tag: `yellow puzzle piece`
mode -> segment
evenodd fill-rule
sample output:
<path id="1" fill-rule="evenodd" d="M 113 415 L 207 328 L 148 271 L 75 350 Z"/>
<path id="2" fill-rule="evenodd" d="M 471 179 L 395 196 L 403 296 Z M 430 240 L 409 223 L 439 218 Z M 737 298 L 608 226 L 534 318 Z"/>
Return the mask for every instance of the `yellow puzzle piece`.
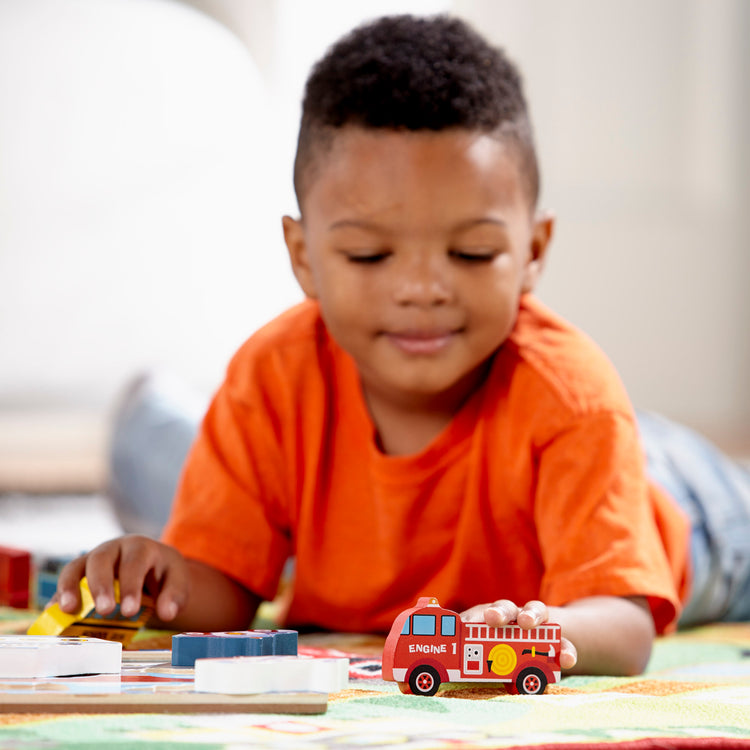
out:
<path id="1" fill-rule="evenodd" d="M 118 605 L 110 615 L 103 616 L 96 613 L 93 598 L 85 576 L 80 583 L 81 605 L 77 611 L 69 614 L 62 611 L 57 603 L 48 606 L 27 631 L 27 635 L 44 635 L 79 636 L 117 641 L 127 646 L 140 628 L 144 626 L 153 612 L 153 599 L 143 594 L 141 608 L 136 615 L 126 618 L 119 612 L 120 593 L 118 580 L 114 582 L 115 599 Z"/>

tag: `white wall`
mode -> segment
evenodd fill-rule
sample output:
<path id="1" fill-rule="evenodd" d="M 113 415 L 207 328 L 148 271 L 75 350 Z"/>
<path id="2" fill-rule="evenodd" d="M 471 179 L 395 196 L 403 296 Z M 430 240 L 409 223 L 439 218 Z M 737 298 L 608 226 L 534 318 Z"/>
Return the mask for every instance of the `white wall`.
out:
<path id="1" fill-rule="evenodd" d="M 557 234 L 539 296 L 586 330 L 602 345 L 619 369 L 635 403 L 698 426 L 720 439 L 750 434 L 750 217 L 750 46 L 750 3 L 740 0 L 568 0 L 455 0 L 454 7 L 510 52 L 524 71 L 539 147 L 543 177 L 543 204 L 558 216 Z"/>
<path id="2" fill-rule="evenodd" d="M 107 406 L 127 378 L 144 367 L 166 367 L 182 373 L 198 385 L 211 388 L 219 379 L 229 356 L 251 330 L 301 296 L 290 274 L 279 229 L 282 177 L 265 86 L 245 47 L 225 28 L 192 9 L 164 0 L 2 0 L 0 7 L 0 407 Z"/>
<path id="3" fill-rule="evenodd" d="M 410 3 L 326 0 L 188 0 L 182 5 L 167 0 L 0 0 L 0 355 L 0 408 L 47 404 L 105 404 L 133 369 L 164 364 L 209 389 L 218 379 L 229 354 L 248 332 L 298 296 L 283 254 L 277 216 L 294 208 L 289 182 L 301 87 L 309 66 L 336 37 L 363 18 L 394 11 L 428 12 L 451 7 L 512 53 L 524 72 L 542 161 L 543 203 L 558 214 L 558 231 L 540 296 L 593 335 L 615 361 L 637 405 L 659 410 L 720 436 L 750 431 L 750 317 L 748 241 L 750 96 L 748 92 L 750 5 L 742 0 L 424 0 Z"/>
<path id="4" fill-rule="evenodd" d="M 265 81 L 274 122 L 274 131 L 282 152 L 279 167 L 285 181 L 284 210 L 295 211 L 296 207 L 290 178 L 301 110 L 301 100 L 306 79 L 312 66 L 338 38 L 365 20 L 392 13 L 426 14 L 450 11 L 452 0 L 317 0 L 313 3 L 308 0 L 180 0 L 221 23 L 233 32 L 246 47 L 257 64 Z"/>

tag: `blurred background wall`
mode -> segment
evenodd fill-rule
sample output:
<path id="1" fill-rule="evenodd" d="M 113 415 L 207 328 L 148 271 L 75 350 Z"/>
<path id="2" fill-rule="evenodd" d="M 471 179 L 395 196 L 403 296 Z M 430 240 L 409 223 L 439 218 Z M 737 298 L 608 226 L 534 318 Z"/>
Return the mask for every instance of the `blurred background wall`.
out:
<path id="1" fill-rule="evenodd" d="M 614 360 L 637 406 L 660 411 L 697 427 L 723 441 L 750 433 L 750 186 L 750 4 L 742 0 L 636 0 L 624 3 L 613 0 L 524 1 L 458 0 L 457 9 L 504 46 L 516 58 L 525 74 L 536 127 L 545 185 L 542 202 L 558 214 L 557 236 L 540 294 L 550 304 L 588 331 Z"/>
<path id="2" fill-rule="evenodd" d="M 750 296 L 746 288 L 750 279 L 750 4 L 744 0 L 403 0 L 315 0 L 0 0 L 0 453 L 37 446 L 53 416 L 66 415 L 47 443 L 91 442 L 123 384 L 133 373 L 150 368 L 170 369 L 207 394 L 218 384 L 228 357 L 251 331 L 300 297 L 288 268 L 280 233 L 280 215 L 296 210 L 291 189 L 291 169 L 302 88 L 309 67 L 339 35 L 363 19 L 390 12 L 455 12 L 509 51 L 524 73 L 540 154 L 543 178 L 542 206 L 558 216 L 557 232 L 539 296 L 592 335 L 617 365 L 635 403 L 698 427 L 732 451 L 750 445 Z M 66 421 L 71 414 L 91 417 L 78 432 Z"/>

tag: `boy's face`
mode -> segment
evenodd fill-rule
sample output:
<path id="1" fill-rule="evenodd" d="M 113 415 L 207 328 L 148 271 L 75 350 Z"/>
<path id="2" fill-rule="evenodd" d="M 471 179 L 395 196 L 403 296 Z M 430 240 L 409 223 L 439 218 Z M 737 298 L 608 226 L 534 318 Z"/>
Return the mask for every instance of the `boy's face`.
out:
<path id="1" fill-rule="evenodd" d="M 516 160 L 508 144 L 490 135 L 464 130 L 401 132 L 348 126 L 337 132 L 329 149 L 315 159 L 303 200 L 301 221 L 284 217 L 284 231 L 294 271 L 306 295 L 319 301 L 323 317 L 332 336 L 356 361 L 366 396 L 409 407 L 451 408 L 461 403 L 481 379 L 487 359 L 504 342 L 514 326 L 521 294 L 533 289 L 552 230 L 552 218 L 537 219 L 525 195 Z"/>

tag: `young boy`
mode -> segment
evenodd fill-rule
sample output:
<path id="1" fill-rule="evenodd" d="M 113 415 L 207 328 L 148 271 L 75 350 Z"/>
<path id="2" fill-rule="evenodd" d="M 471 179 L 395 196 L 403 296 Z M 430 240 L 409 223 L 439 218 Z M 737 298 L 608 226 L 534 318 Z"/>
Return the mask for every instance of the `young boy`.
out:
<path id="1" fill-rule="evenodd" d="M 559 621 L 567 640 L 561 658 L 563 668 L 617 674 L 638 673 L 647 663 L 654 634 L 673 628 L 688 593 L 688 522 L 671 497 L 647 480 L 635 416 L 614 370 L 592 342 L 531 297 L 552 235 L 553 219 L 537 212 L 539 179 L 533 140 L 519 75 L 507 58 L 457 19 L 398 16 L 361 27 L 335 45 L 313 70 L 307 84 L 294 175 L 301 219 L 283 218 L 283 230 L 294 272 L 308 300 L 256 332 L 236 354 L 191 450 L 162 542 L 134 535 L 108 542 L 68 566 L 59 580 L 59 602 L 69 612 L 78 605 L 77 582 L 86 573 L 100 613 L 113 609 L 113 578 L 119 578 L 125 615 L 137 610 L 143 588 L 156 594 L 159 620 L 175 629 L 222 630 L 248 627 L 260 600 L 273 598 L 286 560 L 296 558 L 293 595 L 286 626 L 386 632 L 396 615 L 423 595 L 437 596 L 443 605 L 496 626 L 516 618 L 524 628 Z"/>

